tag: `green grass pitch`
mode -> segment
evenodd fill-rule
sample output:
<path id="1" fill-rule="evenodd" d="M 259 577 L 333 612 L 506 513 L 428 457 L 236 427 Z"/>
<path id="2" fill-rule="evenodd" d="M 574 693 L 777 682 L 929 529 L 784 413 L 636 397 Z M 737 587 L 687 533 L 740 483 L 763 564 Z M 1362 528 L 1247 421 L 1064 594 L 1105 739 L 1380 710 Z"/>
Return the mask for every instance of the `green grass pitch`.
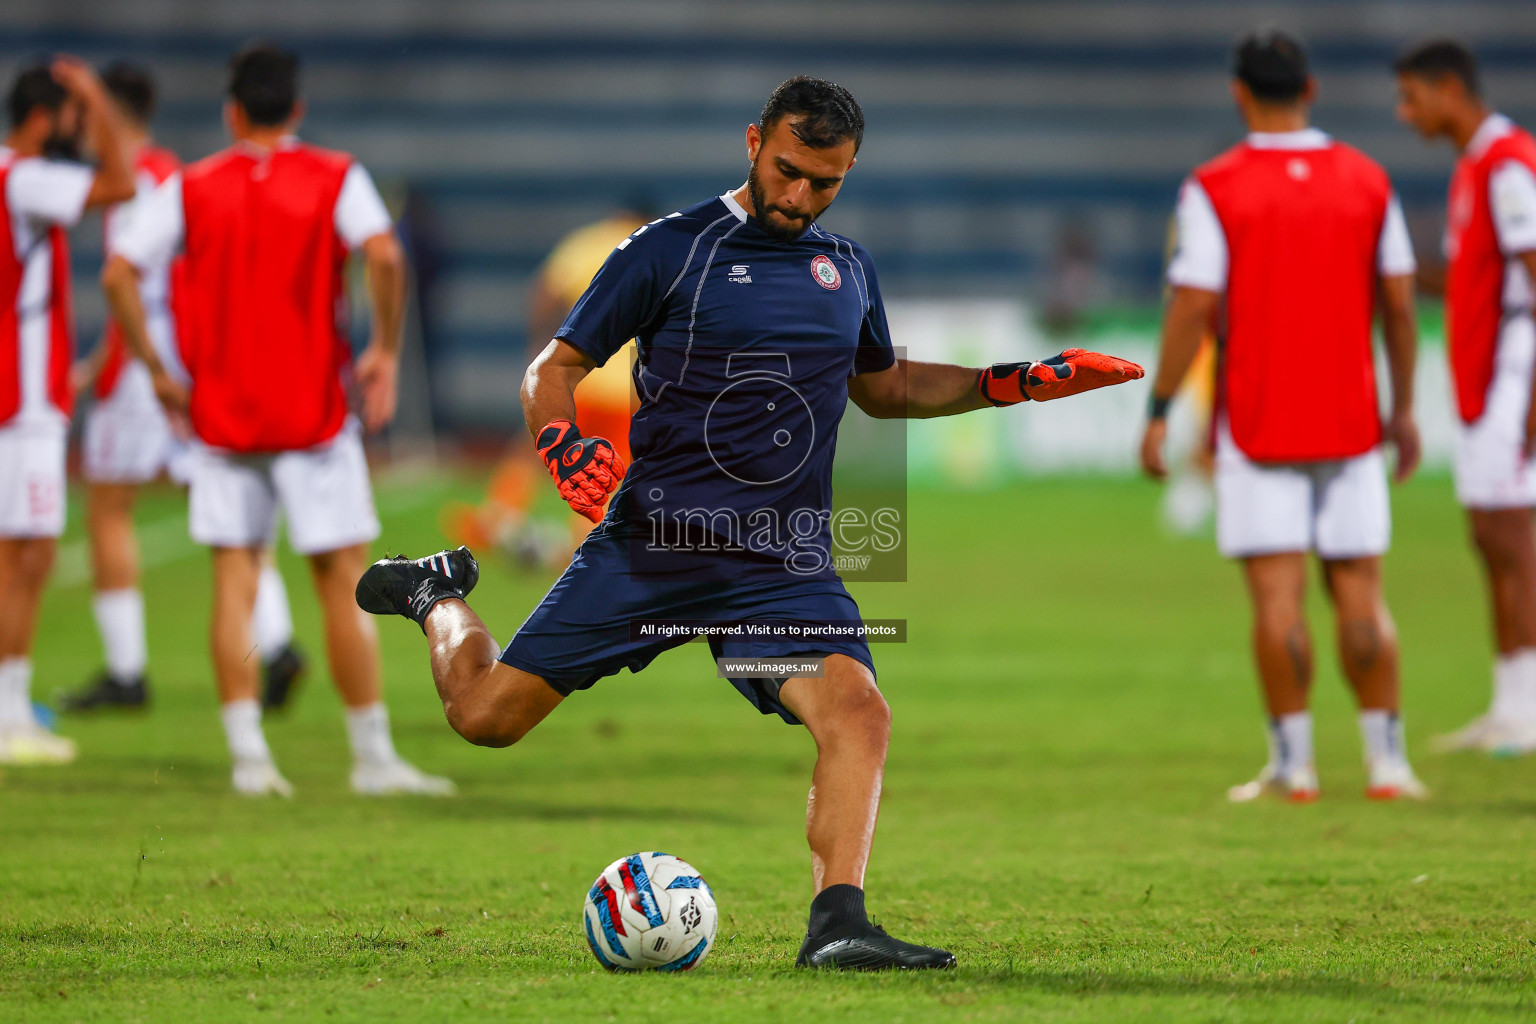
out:
<path id="1" fill-rule="evenodd" d="M 465 745 L 443 723 L 418 630 L 403 619 L 380 623 L 398 745 L 410 759 L 461 782 L 458 799 L 365 801 L 346 792 L 347 751 L 336 698 L 317 670 L 290 717 L 268 722 L 269 740 L 298 793 L 291 803 L 232 796 L 205 651 L 208 565 L 183 536 L 180 499 L 169 491 L 146 500 L 150 638 L 157 706 L 145 716 L 67 722 L 83 753 L 68 769 L 7 770 L 0 778 L 0 1021 L 304 1021 L 1000 1020 L 1529 1020 L 1536 1011 L 1536 763 L 1427 754 L 1423 740 L 1476 714 L 1486 701 L 1489 659 L 1480 586 L 1446 478 L 1427 477 L 1399 490 L 1387 585 L 1403 638 L 1408 734 L 1434 801 L 1420 806 L 1367 803 L 1353 712 L 1330 656 L 1325 607 L 1317 600 L 1319 805 L 1227 805 L 1223 791 L 1260 767 L 1263 745 L 1238 574 L 1203 540 L 1167 540 L 1156 524 L 1157 491 L 1136 480 L 1067 479 L 976 495 L 912 494 L 910 582 L 856 587 L 866 616 L 908 618 L 910 643 L 876 647 L 880 678 L 896 714 L 884 809 L 868 884 L 871 911 L 897 935 L 953 948 L 961 969 L 931 976 L 814 976 L 792 969 L 810 889 L 802 822 L 813 749 L 804 732 L 759 716 L 714 674 L 704 646 L 692 645 L 571 699 L 519 747 L 495 752 Z M 723 915 L 716 948 L 700 970 L 683 976 L 606 976 L 586 950 L 577 915 L 587 885 L 609 860 L 637 849 L 661 849 L 691 860 L 713 884 Z M 99 664 L 79 543 L 67 546 L 37 644 L 37 694 L 76 684 Z M 386 546 L 422 554 L 441 545 L 435 510 L 446 497 L 473 497 L 475 481 L 451 477 L 380 486 Z M 488 565 L 474 603 L 502 640 L 512 632 L 548 581 Z M 299 563 L 284 555 L 301 641 L 319 655 L 318 619 Z"/>

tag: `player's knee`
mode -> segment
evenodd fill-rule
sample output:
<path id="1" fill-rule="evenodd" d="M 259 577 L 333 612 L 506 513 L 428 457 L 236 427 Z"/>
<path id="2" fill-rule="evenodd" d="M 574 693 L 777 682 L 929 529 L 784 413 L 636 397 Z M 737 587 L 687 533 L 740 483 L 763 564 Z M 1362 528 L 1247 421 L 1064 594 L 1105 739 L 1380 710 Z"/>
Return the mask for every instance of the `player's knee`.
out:
<path id="1" fill-rule="evenodd" d="M 852 739 L 865 746 L 883 748 L 889 744 L 892 717 L 889 705 L 872 680 L 861 685 L 850 688 L 838 698 L 836 716 L 840 731 L 845 738 Z"/>
<path id="2" fill-rule="evenodd" d="M 1283 638 L 1290 637 L 1299 628 L 1304 629 L 1303 609 L 1295 602 L 1277 600 L 1259 604 L 1254 613 L 1254 628 L 1261 636 Z"/>
<path id="3" fill-rule="evenodd" d="M 450 726 L 465 740 L 477 746 L 500 748 L 511 746 L 523 737 L 527 730 L 518 730 L 515 724 L 489 709 L 479 705 L 450 702 L 444 708 Z"/>

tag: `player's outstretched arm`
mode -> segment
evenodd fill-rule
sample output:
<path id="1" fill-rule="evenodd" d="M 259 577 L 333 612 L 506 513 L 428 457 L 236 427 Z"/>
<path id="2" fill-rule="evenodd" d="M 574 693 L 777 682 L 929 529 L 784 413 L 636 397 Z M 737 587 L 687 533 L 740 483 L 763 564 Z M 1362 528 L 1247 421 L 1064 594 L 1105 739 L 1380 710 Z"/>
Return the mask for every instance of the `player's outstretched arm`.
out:
<path id="1" fill-rule="evenodd" d="M 930 418 L 957 414 L 991 406 L 1005 406 L 1027 401 L 1048 401 L 1143 377 L 1141 366 L 1112 356 L 1071 349 L 1044 361 L 997 364 L 985 369 L 899 360 L 886 370 L 858 375 L 850 380 L 849 396 L 862 411 L 875 418 Z"/>
<path id="2" fill-rule="evenodd" d="M 862 374 L 849 379 L 850 400 L 872 418 L 929 418 L 956 414 L 987 407 L 987 403 L 976 387 L 978 370 L 955 365 L 925 363 L 899 359 L 890 368 Z"/>
<path id="3" fill-rule="evenodd" d="M 1194 361 L 1205 333 L 1212 324 L 1220 298 L 1217 292 L 1182 286 L 1176 287 L 1164 315 L 1159 362 L 1153 385 L 1148 421 L 1141 444 L 1141 464 L 1148 476 L 1160 480 L 1166 477 L 1167 469 L 1164 448 L 1166 437 L 1166 415 L 1168 406 Z"/>
<path id="4" fill-rule="evenodd" d="M 554 340 L 533 360 L 525 374 L 521 394 L 525 420 L 539 454 L 549 470 L 559 492 L 573 510 L 595 523 L 601 520 L 606 499 L 620 484 L 625 472 L 624 462 L 606 438 L 582 436 L 576 425 L 575 387 L 595 367 L 594 361 L 566 342 Z"/>

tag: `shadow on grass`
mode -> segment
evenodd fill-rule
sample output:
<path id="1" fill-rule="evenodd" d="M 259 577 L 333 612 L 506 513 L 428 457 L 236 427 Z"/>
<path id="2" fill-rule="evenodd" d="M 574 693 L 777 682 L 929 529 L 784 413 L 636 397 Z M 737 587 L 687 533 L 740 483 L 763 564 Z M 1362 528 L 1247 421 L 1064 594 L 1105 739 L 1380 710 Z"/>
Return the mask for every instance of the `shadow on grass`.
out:
<path id="1" fill-rule="evenodd" d="M 230 789 L 229 765 L 226 760 L 208 760 L 179 756 L 172 760 L 154 757 L 81 755 L 87 759 L 70 767 L 12 770 L 6 774 L 7 789 L 47 795 L 90 794 L 156 795 L 226 793 Z"/>
<path id="2" fill-rule="evenodd" d="M 489 795 L 488 791 L 505 792 L 501 783 L 460 779 L 463 788 L 458 796 L 445 799 L 413 797 L 362 798 L 334 791 L 321 794 L 318 799 L 332 805 L 338 798 L 366 810 L 383 811 L 409 809 L 412 817 L 488 822 L 501 820 L 568 821 L 666 821 L 736 827 L 754 823 L 751 818 L 693 807 L 670 807 L 649 803 L 546 802 Z M 231 796 L 228 764 L 222 761 L 179 758 L 173 764 L 149 757 L 118 757 L 92 762 L 88 773 L 65 768 L 6 772 L 5 788 L 37 796 L 56 797 L 87 795 L 119 797 L 216 798 Z M 308 780 L 298 773 L 292 775 L 300 789 L 294 807 L 304 804 Z"/>
<path id="3" fill-rule="evenodd" d="M 1424 805 L 1424 811 L 1441 818 L 1460 817 L 1470 815 L 1528 820 L 1536 820 L 1536 799 L 1511 797 L 1467 798 L 1463 797 L 1455 800 L 1432 801 Z"/>
<path id="4" fill-rule="evenodd" d="M 1038 971 L 1021 968 L 961 968 L 955 971 L 857 976 L 802 972 L 786 967 L 781 972 L 817 986 L 845 986 L 850 980 L 883 988 L 890 986 L 915 986 L 944 1001 L 946 994 L 965 994 L 981 999 L 998 995 L 1173 997 L 1216 998 L 1238 1000 L 1311 998 L 1358 1005 L 1415 1007 L 1495 1013 L 1519 1019 L 1531 1019 L 1531 994 L 1513 977 L 1484 974 L 1459 974 L 1451 981 L 1447 975 L 1367 978 L 1318 975 L 1215 976 L 1170 967 L 1166 974 L 1122 973 L 1107 971 Z"/>

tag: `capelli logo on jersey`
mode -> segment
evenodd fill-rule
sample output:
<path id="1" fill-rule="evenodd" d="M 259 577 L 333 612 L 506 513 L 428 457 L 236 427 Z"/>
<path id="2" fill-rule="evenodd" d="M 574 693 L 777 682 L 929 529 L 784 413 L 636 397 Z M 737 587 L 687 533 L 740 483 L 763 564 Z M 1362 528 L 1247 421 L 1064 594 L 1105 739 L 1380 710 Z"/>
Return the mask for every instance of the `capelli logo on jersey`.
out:
<path id="1" fill-rule="evenodd" d="M 811 262 L 811 268 L 814 279 L 825 289 L 831 291 L 837 290 L 841 285 L 840 273 L 829 257 L 822 255 L 818 255 Z"/>
<path id="2" fill-rule="evenodd" d="M 753 283 L 750 274 L 750 267 L 747 265 L 734 265 L 730 267 L 728 279 L 730 283 L 749 284 Z"/>

